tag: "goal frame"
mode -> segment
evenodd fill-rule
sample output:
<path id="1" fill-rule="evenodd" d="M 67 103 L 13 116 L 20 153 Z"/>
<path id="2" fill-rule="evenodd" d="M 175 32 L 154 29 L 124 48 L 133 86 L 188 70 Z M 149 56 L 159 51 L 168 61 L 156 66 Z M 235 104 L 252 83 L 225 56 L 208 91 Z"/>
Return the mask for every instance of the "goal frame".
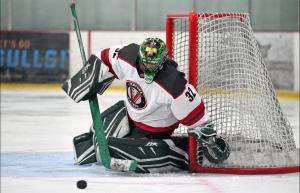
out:
<path id="1" fill-rule="evenodd" d="M 188 41 L 189 41 L 188 51 L 189 55 L 188 57 L 189 61 L 189 71 L 188 80 L 190 84 L 197 88 L 198 65 L 197 61 L 198 55 L 198 22 L 200 13 L 193 12 L 189 12 L 185 13 L 173 13 L 167 14 L 166 23 L 166 45 L 169 51 L 167 56 L 172 59 L 173 57 L 173 36 L 174 20 L 177 19 L 184 18 L 190 20 L 188 25 L 189 29 L 188 31 L 189 37 Z M 199 173 L 211 173 L 234 174 L 272 174 L 285 173 L 300 172 L 300 166 L 276 167 L 270 168 L 266 167 L 252 168 L 214 168 L 204 167 L 197 162 L 197 143 L 192 137 L 188 137 L 188 144 L 189 164 L 189 168 L 190 172 Z M 207 17 L 212 16 L 218 18 L 218 17 L 233 16 L 240 17 L 242 21 L 242 19 L 248 16 L 246 13 L 201 13 L 202 17 Z"/>

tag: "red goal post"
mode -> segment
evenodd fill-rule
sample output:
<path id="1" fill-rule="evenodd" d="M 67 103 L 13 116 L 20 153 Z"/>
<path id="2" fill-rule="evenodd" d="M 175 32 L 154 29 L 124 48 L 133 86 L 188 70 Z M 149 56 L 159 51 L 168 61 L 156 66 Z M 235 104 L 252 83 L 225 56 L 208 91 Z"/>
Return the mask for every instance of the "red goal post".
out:
<path id="1" fill-rule="evenodd" d="M 208 163 L 199 158 L 198 143 L 189 136 L 189 143 L 190 171 L 201 173 L 254 174 L 267 174 L 300 172 L 299 159 L 299 150 L 295 145 L 291 126 L 283 114 L 276 96 L 265 65 L 253 34 L 248 15 L 244 13 L 200 13 L 190 12 L 188 13 L 173 13 L 167 15 L 166 26 L 166 44 L 169 50 L 168 56 L 179 63 L 179 70 L 185 72 L 189 82 L 198 90 L 206 103 L 207 108 L 216 127 L 218 134 L 224 135 L 232 150 L 230 159 L 222 164 L 217 165 Z M 180 129 L 177 133 L 186 135 L 186 131 Z M 268 114 L 272 114 L 271 118 L 268 118 Z M 264 107 L 263 103 L 269 104 Z M 265 118 L 267 122 L 263 123 Z"/>

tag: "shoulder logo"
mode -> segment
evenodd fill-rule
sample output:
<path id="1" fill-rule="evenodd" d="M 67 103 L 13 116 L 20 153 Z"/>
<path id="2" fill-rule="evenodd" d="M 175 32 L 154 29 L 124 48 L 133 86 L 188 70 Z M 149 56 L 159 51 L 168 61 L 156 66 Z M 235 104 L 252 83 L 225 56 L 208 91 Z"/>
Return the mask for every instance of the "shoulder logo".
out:
<path id="1" fill-rule="evenodd" d="M 144 109 L 147 105 L 145 96 L 140 86 L 135 82 L 131 81 L 127 81 L 126 83 L 127 97 L 128 100 L 131 105 L 136 109 Z"/>
<path id="2" fill-rule="evenodd" d="M 120 48 L 118 48 L 114 51 L 113 56 L 114 59 L 117 55 L 118 56 L 118 51 L 119 53 Z M 117 58 L 118 58 L 118 57 L 117 57 Z"/>

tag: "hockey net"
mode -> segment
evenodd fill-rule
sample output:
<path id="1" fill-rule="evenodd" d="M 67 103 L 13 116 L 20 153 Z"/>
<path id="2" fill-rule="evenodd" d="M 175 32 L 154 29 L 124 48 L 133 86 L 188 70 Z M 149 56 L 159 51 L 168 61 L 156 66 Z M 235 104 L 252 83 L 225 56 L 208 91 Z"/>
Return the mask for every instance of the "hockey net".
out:
<path id="1" fill-rule="evenodd" d="M 251 28 L 248 14 L 240 13 L 205 13 L 201 14 L 192 12 L 187 14 L 171 14 L 167 15 L 166 36 L 166 41 L 169 52 L 169 56 L 179 64 L 178 68 L 185 73 L 190 83 L 195 86 L 203 99 L 209 114 L 219 135 L 223 136 L 230 146 L 231 153 L 229 158 L 221 164 L 212 164 L 204 158 L 196 141 L 189 137 L 189 145 L 190 167 L 192 172 L 207 172 L 245 174 L 299 172 L 299 150 L 295 144 L 292 129 L 289 122 L 283 113 L 277 99 L 266 67 Z M 186 135 L 186 128 L 182 126 L 175 131 L 177 135 Z"/>

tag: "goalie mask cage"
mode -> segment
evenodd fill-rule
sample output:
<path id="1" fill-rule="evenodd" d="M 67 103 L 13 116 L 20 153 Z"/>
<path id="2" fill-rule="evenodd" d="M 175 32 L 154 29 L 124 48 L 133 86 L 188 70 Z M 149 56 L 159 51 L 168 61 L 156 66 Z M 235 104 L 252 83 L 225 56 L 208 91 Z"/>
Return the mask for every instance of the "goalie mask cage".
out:
<path id="1" fill-rule="evenodd" d="M 189 137 L 190 172 L 228 173 L 235 174 L 259 174 L 278 173 L 299 172 L 299 151 L 296 147 L 291 126 L 281 109 L 261 54 L 251 28 L 248 14 L 242 13 L 198 13 L 193 12 L 185 14 L 167 14 L 166 35 L 166 43 L 169 50 L 169 57 L 173 59 L 179 64 L 178 69 L 185 73 L 190 83 L 197 89 L 205 103 L 208 112 L 215 126 L 216 131 L 228 142 L 231 152 L 229 158 L 220 164 L 212 164 L 205 159 L 197 143 L 193 138 Z M 187 135 L 185 126 L 181 126 L 174 132 L 180 135 Z"/>

